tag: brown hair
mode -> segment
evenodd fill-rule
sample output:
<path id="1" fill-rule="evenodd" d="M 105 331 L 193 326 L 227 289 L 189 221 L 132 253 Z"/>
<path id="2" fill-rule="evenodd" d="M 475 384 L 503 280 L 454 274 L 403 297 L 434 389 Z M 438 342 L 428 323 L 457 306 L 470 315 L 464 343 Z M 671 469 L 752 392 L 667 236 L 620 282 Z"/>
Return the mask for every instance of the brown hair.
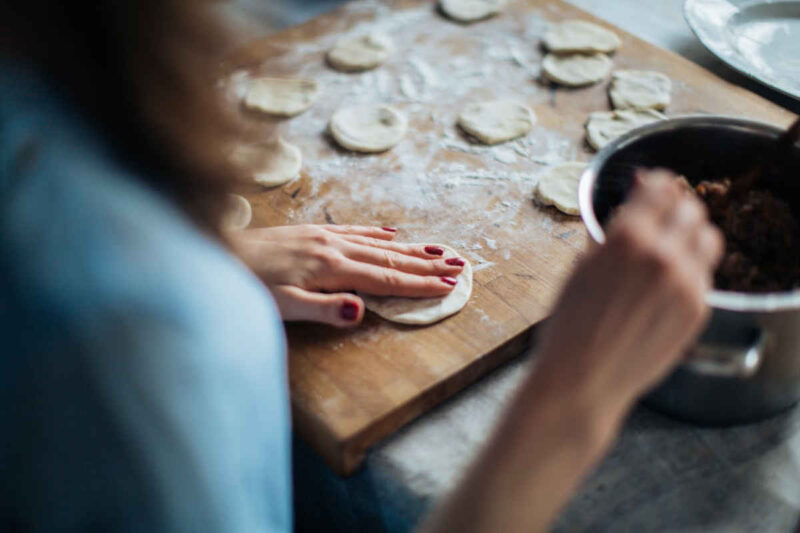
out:
<path id="1" fill-rule="evenodd" d="M 211 11 L 212 0 L 100 0 L 81 2 L 54 0 L 10 0 L 0 11 L 0 18 L 11 31 L 0 36 L 0 49 L 33 61 L 76 101 L 126 162 L 136 167 L 138 175 L 174 200 L 203 228 L 215 234 L 225 205 L 224 193 L 234 187 L 234 169 L 230 167 L 224 152 L 228 142 L 237 134 L 238 126 L 233 117 L 225 112 L 215 86 L 219 76 L 222 54 L 228 51 L 228 37 L 225 29 Z"/>

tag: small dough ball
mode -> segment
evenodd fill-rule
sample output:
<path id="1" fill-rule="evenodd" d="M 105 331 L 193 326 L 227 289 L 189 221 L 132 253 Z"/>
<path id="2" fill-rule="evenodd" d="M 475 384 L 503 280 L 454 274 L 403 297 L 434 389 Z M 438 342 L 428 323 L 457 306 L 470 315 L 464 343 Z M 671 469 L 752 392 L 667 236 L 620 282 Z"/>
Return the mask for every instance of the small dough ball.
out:
<path id="1" fill-rule="evenodd" d="M 359 294 L 364 301 L 367 308 L 387 320 L 399 323 L 421 325 L 434 323 L 458 312 L 468 303 L 472 290 L 472 271 L 470 263 L 466 262 L 465 266 L 457 278 L 457 283 L 452 291 L 444 297 L 424 298 L 410 298 Z M 437 245 L 445 250 L 443 258 L 460 257 L 455 250 L 447 246 Z"/>
<path id="2" fill-rule="evenodd" d="M 385 61 L 392 52 L 393 46 L 389 38 L 385 35 L 377 33 L 372 33 L 361 37 L 339 40 L 328 53 L 327 58 L 330 65 L 339 71 L 350 72 L 363 71 L 377 67 Z"/>
<path id="3" fill-rule="evenodd" d="M 612 104 L 615 109 L 651 109 L 664 110 L 669 104 L 671 99 L 670 94 L 672 85 L 670 79 L 665 75 L 659 72 L 639 70 L 618 70 L 613 73 L 609 93 Z"/>
<path id="4" fill-rule="evenodd" d="M 550 53 L 546 55 L 542 62 L 542 72 L 547 79 L 566 86 L 575 87 L 589 85 L 602 81 L 610 72 L 613 64 L 611 59 L 603 53 L 589 54 L 558 55 Z"/>
<path id="5" fill-rule="evenodd" d="M 439 3 L 441 11 L 454 21 L 465 22 L 470 22 L 485 19 L 498 14 L 502 9 L 505 4 L 505 0 L 440 0 Z"/>
<path id="6" fill-rule="evenodd" d="M 300 79 L 290 79 L 268 78 L 264 77 L 253 80 L 244 98 L 244 105 L 249 108 L 269 114 L 281 116 L 293 116 L 301 113 L 309 108 L 319 96 L 319 87 L 316 81 Z"/>
<path id="7" fill-rule="evenodd" d="M 596 52 L 609 53 L 615 51 L 621 46 L 621 42 L 616 34 L 596 24 L 580 20 L 568 20 L 551 26 L 544 36 L 544 43 L 548 50 L 555 53 L 591 53 Z"/>
<path id="8" fill-rule="evenodd" d="M 405 135 L 407 128 L 406 118 L 392 107 L 385 105 L 362 105 L 343 108 L 335 112 L 330 121 L 329 129 L 336 142 L 345 149 L 361 152 L 380 152 L 388 150 L 397 144 Z"/>
<path id="9" fill-rule="evenodd" d="M 567 162 L 548 168 L 539 180 L 535 192 L 536 197 L 543 205 L 550 205 L 569 215 L 579 215 L 578 190 L 581 175 L 588 165 L 582 162 Z"/>
<path id="10" fill-rule="evenodd" d="M 502 101 L 479 102 L 467 105 L 458 118 L 458 125 L 472 136 L 487 144 L 497 144 L 524 135 L 530 131 L 535 122 L 535 116 L 532 110 L 526 106 L 512 101 Z"/>
<path id="11" fill-rule="evenodd" d="M 667 117 L 657 111 L 646 109 L 639 110 L 631 109 L 627 110 L 619 110 L 608 112 L 592 112 L 586 124 L 587 142 L 596 150 L 600 150 L 608 143 L 628 132 L 641 126 L 662 120 L 666 120 Z"/>
<path id="12" fill-rule="evenodd" d="M 228 206 L 222 218 L 222 228 L 225 230 L 240 230 L 246 228 L 250 223 L 252 219 L 252 207 L 246 198 L 236 194 L 230 194 L 228 197 Z"/>
<path id="13" fill-rule="evenodd" d="M 251 175 L 254 181 L 266 187 L 274 187 L 285 184 L 297 176 L 302 166 L 302 156 L 299 148 L 285 141 L 281 137 L 277 137 L 274 141 L 257 144 L 240 145 L 235 148 L 231 156 L 234 163 L 238 165 Z"/>

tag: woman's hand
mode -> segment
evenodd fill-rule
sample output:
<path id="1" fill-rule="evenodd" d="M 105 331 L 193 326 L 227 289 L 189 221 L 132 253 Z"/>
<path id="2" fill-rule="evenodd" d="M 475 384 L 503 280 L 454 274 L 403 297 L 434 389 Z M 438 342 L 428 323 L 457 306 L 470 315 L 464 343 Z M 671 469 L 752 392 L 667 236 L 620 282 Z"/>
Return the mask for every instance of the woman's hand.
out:
<path id="1" fill-rule="evenodd" d="M 578 268 L 567 285 L 542 336 L 540 352 L 548 360 L 548 366 L 559 366 L 558 379 L 581 388 L 588 403 L 612 398 L 621 405 L 628 405 L 661 379 L 680 359 L 706 322 L 709 311 L 704 296 L 711 286 L 713 271 L 723 251 L 723 240 L 719 231 L 708 222 L 706 209 L 694 195 L 682 189 L 671 172 L 660 170 L 640 173 L 631 197 L 608 227 L 607 242 L 591 251 Z"/>
<path id="2" fill-rule="evenodd" d="M 459 488 L 422 529 L 435 532 L 546 531 L 584 476 L 608 449 L 627 411 L 636 399 L 672 369 L 706 322 L 708 311 L 704 298 L 722 250 L 722 236 L 707 221 L 705 210 L 695 197 L 681 189 L 673 175 L 665 171 L 643 173 L 631 198 L 608 227 L 606 243 L 590 251 L 570 278 L 539 340 L 539 361 L 511 405 L 490 442 Z"/>
<path id="3" fill-rule="evenodd" d="M 250 268 L 270 287 L 284 320 L 308 320 L 346 327 L 357 325 L 363 319 L 364 303 L 357 295 L 343 292 L 356 290 L 371 294 L 416 297 L 432 297 L 447 295 L 457 283 L 456 276 L 462 271 L 465 261 L 459 258 L 442 259 L 443 249 L 430 245 L 411 245 L 392 242 L 397 230 L 391 228 L 327 225 L 301 225 L 293 226 L 249 229 L 228 235 L 234 249 Z"/>

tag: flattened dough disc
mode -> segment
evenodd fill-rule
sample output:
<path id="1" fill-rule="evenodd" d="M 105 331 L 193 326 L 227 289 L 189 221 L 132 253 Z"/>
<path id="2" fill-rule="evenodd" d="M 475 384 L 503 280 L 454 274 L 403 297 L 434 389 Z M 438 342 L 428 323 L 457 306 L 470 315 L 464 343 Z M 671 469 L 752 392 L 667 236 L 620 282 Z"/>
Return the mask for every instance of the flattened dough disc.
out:
<path id="1" fill-rule="evenodd" d="M 407 122 L 404 116 L 390 106 L 382 105 L 363 105 L 338 109 L 331 118 L 329 128 L 333 137 L 340 146 L 350 150 L 362 152 L 381 152 L 389 149 L 396 145 L 405 135 L 407 128 Z"/>
<path id="2" fill-rule="evenodd" d="M 472 271 L 470 263 L 467 261 L 462 271 L 457 277 L 458 282 L 452 291 L 444 297 L 428 298 L 412 298 L 376 296 L 359 294 L 363 299 L 367 308 L 387 320 L 399 323 L 421 325 L 434 323 L 458 312 L 466 305 L 470 298 L 472 290 Z M 456 251 L 446 245 L 437 245 L 445 250 L 443 258 L 461 257 Z"/>
<path id="3" fill-rule="evenodd" d="M 377 33 L 373 33 L 359 37 L 339 40 L 328 53 L 327 58 L 331 66 L 340 71 L 351 72 L 363 71 L 377 67 L 387 59 L 393 50 L 393 46 L 390 39 L 386 35 Z"/>
<path id="4" fill-rule="evenodd" d="M 312 105 L 319 95 L 319 86 L 314 80 L 269 78 L 265 77 L 253 80 L 243 100 L 245 106 L 268 114 L 283 116 L 294 116 L 306 110 Z"/>
<path id="5" fill-rule="evenodd" d="M 440 0 L 439 3 L 442 12 L 452 19 L 461 22 L 470 22 L 484 19 L 498 14 L 502 9 L 505 4 L 505 0 Z"/>
<path id="6" fill-rule="evenodd" d="M 510 140 L 528 133 L 535 122 L 535 116 L 532 110 L 523 104 L 511 101 L 500 100 L 495 101 L 475 103 L 467 105 L 458 118 L 458 125 L 467 132 L 486 144 L 495 144 Z"/>
<path id="7" fill-rule="evenodd" d="M 240 230 L 246 228 L 250 223 L 252 219 L 252 208 L 247 199 L 237 194 L 230 194 L 228 197 L 228 207 L 222 219 L 222 227 L 226 230 Z"/>
<path id="8" fill-rule="evenodd" d="M 298 174 L 302 165 L 302 156 L 299 148 L 285 141 L 281 137 L 277 137 L 274 141 L 257 144 L 250 144 L 240 145 L 235 148 L 231 156 L 234 163 L 240 166 L 243 170 L 251 175 L 254 181 L 266 187 L 276 187 L 294 179 Z"/>
<path id="9" fill-rule="evenodd" d="M 671 98 L 670 94 L 672 85 L 670 79 L 665 75 L 659 72 L 639 70 L 617 70 L 612 75 L 612 82 L 609 89 L 609 93 L 612 104 L 615 109 L 652 109 L 663 110 L 669 105 Z"/>
<path id="10" fill-rule="evenodd" d="M 609 57 L 602 53 L 586 54 L 559 55 L 551 53 L 546 55 L 542 62 L 542 71 L 545 77 L 550 80 L 566 86 L 571 86 L 575 87 L 593 84 L 603 80 L 611 70 L 613 63 Z"/>
<path id="11" fill-rule="evenodd" d="M 587 163 L 579 162 L 567 162 L 548 168 L 538 182 L 535 193 L 538 200 L 545 205 L 552 205 L 564 213 L 572 215 L 580 215 L 578 200 L 578 187 L 581 175 L 587 166 Z"/>
<path id="12" fill-rule="evenodd" d="M 621 42 L 616 34 L 596 24 L 587 21 L 577 20 L 568 20 L 552 25 L 546 33 L 543 40 L 546 47 L 549 51 L 557 53 L 587 53 L 598 52 L 609 53 L 615 51 L 621 46 Z"/>
<path id="13" fill-rule="evenodd" d="M 622 135 L 641 126 L 662 120 L 666 120 L 667 117 L 657 111 L 646 109 L 640 110 L 631 109 L 627 110 L 619 110 L 608 112 L 592 112 L 586 124 L 587 142 L 596 150 L 600 150 L 607 144 Z"/>

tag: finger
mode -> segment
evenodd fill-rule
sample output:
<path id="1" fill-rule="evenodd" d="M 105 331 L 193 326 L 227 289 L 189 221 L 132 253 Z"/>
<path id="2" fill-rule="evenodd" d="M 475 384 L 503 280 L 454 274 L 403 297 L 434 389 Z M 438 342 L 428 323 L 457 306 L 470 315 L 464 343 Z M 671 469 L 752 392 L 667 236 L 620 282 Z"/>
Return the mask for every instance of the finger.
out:
<path id="1" fill-rule="evenodd" d="M 389 250 L 406 255 L 413 256 L 425 259 L 433 259 L 444 256 L 446 252 L 445 249 L 438 245 L 399 243 L 355 235 L 344 235 L 343 239 L 353 243 Z"/>
<path id="2" fill-rule="evenodd" d="M 664 170 L 638 170 L 636 174 L 636 183 L 629 202 L 631 211 L 647 211 L 658 219 L 662 219 L 676 204 L 681 196 L 679 187 L 675 180 L 674 174 Z"/>
<path id="3" fill-rule="evenodd" d="M 448 295 L 458 282 L 457 278 L 446 276 L 424 276 L 407 273 L 392 269 L 346 259 L 342 267 L 340 277 L 331 281 L 336 286 L 341 287 L 345 286 L 365 293 L 383 296 L 422 297 L 434 297 Z"/>
<path id="4" fill-rule="evenodd" d="M 667 230 L 670 231 L 680 239 L 688 240 L 703 223 L 705 214 L 703 208 L 699 202 L 689 197 L 683 197 L 675 204 L 674 208 L 666 214 L 664 224 Z"/>
<path id="5" fill-rule="evenodd" d="M 706 224 L 700 230 L 695 233 L 695 236 L 691 245 L 694 251 L 700 259 L 704 267 L 711 269 L 716 267 L 721 259 L 725 244 L 724 239 L 720 230 L 710 224 Z"/>
<path id="6" fill-rule="evenodd" d="M 428 260 L 385 249 L 353 243 L 346 243 L 341 250 L 344 255 L 353 260 L 393 269 L 412 274 L 435 276 L 457 276 L 463 269 L 465 262 L 462 258 L 456 257 L 444 259 Z"/>
<path id="7" fill-rule="evenodd" d="M 381 240 L 382 241 L 391 240 L 396 236 L 397 229 L 392 227 L 378 227 L 366 226 L 344 225 L 336 225 L 330 224 L 321 226 L 324 229 L 333 233 L 344 235 L 352 235 Z"/>
<path id="8" fill-rule="evenodd" d="M 347 293 L 329 294 L 307 291 L 298 287 L 283 285 L 282 286 L 272 287 L 271 291 L 281 314 L 282 319 L 286 321 L 309 321 L 329 324 L 338 327 L 351 327 L 360 323 L 364 315 L 364 305 L 362 300 L 357 296 Z"/>

